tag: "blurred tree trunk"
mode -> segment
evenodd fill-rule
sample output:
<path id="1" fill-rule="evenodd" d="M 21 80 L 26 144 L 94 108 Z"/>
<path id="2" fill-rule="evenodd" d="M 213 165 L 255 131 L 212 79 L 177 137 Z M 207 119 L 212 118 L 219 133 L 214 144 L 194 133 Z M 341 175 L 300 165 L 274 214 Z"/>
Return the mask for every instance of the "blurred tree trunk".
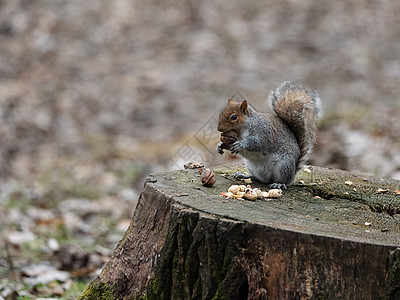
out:
<path id="1" fill-rule="evenodd" d="M 80 299 L 351 299 L 399 299 L 400 295 L 400 199 L 395 193 L 400 189 L 399 182 L 379 179 L 369 176 L 314 167 L 299 173 L 297 178 L 301 183 L 291 187 L 280 200 L 267 200 L 247 201 L 223 199 L 217 196 L 235 182 L 229 174 L 238 170 L 232 167 L 224 166 L 215 169 L 218 183 L 212 188 L 202 188 L 196 169 L 163 173 L 150 176 L 147 180 L 130 226 L 101 274 L 86 287 Z M 253 183 L 258 187 L 266 189 L 262 184 Z"/>

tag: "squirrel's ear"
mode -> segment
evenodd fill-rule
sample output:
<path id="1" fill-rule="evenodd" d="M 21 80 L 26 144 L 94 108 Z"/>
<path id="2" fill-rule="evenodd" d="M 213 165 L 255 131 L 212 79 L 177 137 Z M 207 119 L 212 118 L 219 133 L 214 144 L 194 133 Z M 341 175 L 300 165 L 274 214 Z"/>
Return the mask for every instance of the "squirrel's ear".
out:
<path id="1" fill-rule="evenodd" d="M 234 102 L 232 98 L 229 98 L 228 103 L 228 104 L 232 104 Z"/>
<path id="2" fill-rule="evenodd" d="M 246 99 L 245 101 L 244 99 L 240 105 L 240 110 L 246 115 L 248 115 L 248 107 Z"/>

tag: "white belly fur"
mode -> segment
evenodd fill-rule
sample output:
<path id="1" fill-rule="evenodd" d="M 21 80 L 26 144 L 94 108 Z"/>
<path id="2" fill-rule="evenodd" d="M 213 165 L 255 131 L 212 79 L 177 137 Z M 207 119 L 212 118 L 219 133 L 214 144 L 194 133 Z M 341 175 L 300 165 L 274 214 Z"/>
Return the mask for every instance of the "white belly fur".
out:
<path id="1" fill-rule="evenodd" d="M 278 155 L 270 154 L 264 154 L 260 152 L 250 152 L 245 150 L 240 153 L 243 158 L 245 164 L 248 171 L 259 180 L 266 183 L 271 183 L 278 182 L 282 183 L 283 178 L 280 172 L 281 166 L 280 160 Z"/>

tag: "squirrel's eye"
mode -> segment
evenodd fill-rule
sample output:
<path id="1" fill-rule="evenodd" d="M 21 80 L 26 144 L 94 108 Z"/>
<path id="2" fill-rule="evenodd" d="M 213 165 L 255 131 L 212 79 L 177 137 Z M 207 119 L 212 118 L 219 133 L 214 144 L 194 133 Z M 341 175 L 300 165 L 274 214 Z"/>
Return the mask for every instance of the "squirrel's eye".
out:
<path id="1" fill-rule="evenodd" d="M 231 120 L 235 121 L 236 119 L 237 121 L 237 116 L 238 115 L 234 114 L 231 116 Z"/>

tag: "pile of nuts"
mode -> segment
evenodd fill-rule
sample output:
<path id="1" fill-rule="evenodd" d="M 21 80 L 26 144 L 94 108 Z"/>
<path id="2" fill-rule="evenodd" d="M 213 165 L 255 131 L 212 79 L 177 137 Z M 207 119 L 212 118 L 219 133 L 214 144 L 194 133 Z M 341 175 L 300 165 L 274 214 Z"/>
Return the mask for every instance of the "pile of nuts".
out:
<path id="1" fill-rule="evenodd" d="M 249 200 L 254 201 L 258 198 L 280 198 L 282 195 L 282 190 L 280 189 L 271 189 L 267 192 L 261 190 L 261 189 L 257 188 L 253 188 L 252 189 L 250 185 L 244 186 L 246 185 L 232 185 L 228 190 L 228 192 L 222 192 L 221 195 L 228 198 L 245 199 Z"/>

